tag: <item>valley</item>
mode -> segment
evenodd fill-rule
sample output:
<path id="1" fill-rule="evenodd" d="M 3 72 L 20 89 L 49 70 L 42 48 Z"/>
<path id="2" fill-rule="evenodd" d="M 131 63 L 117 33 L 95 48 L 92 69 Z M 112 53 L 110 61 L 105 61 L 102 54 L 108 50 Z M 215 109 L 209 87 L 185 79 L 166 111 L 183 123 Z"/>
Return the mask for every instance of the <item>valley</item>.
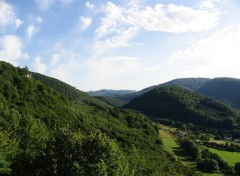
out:
<path id="1" fill-rule="evenodd" d="M 105 174 L 153 176 L 166 175 L 198 176 L 203 175 L 236 175 L 240 154 L 240 120 L 239 110 L 225 103 L 197 93 L 190 89 L 177 86 L 163 86 L 155 88 L 140 95 L 128 102 L 109 96 L 91 96 L 59 80 L 37 73 L 31 72 L 26 68 L 15 67 L 8 63 L 0 61 L 0 69 L 1 93 L 0 134 L 1 138 L 0 147 L 0 174 L 14 176 L 51 175 L 56 176 L 75 175 L 100 175 Z M 190 84 L 197 82 L 190 79 L 188 87 L 197 87 Z"/>

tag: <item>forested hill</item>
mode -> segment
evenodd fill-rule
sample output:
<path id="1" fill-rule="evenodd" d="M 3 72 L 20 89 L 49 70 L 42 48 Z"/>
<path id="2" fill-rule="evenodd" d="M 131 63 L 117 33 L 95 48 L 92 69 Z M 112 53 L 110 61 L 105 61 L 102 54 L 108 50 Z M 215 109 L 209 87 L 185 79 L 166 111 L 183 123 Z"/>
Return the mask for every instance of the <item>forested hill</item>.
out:
<path id="1" fill-rule="evenodd" d="M 124 95 L 129 94 L 136 92 L 135 90 L 113 90 L 104 89 L 96 91 L 92 91 L 86 92 L 91 96 L 101 96 L 112 97 Z"/>
<path id="2" fill-rule="evenodd" d="M 215 78 L 202 85 L 197 91 L 203 94 L 222 101 L 227 103 L 239 109 L 240 107 L 240 79 L 230 78 Z"/>
<path id="3" fill-rule="evenodd" d="M 143 115 L 136 111 L 120 109 L 107 106 L 83 93 L 57 80 L 50 82 L 51 79 L 46 77 L 44 83 L 44 75 L 37 80 L 36 73 L 30 78 L 30 74 L 27 68 L 17 68 L 5 62 L 0 62 L 0 139 L 0 175 L 21 176 L 34 176 L 38 175 L 45 176 L 70 176 L 87 175 L 91 176 L 98 175 L 120 175 L 124 176 L 133 175 L 194 175 L 192 170 L 175 161 L 171 161 L 168 155 L 163 151 L 158 134 L 158 129 Z"/>
<path id="4" fill-rule="evenodd" d="M 161 118 L 172 119 L 184 122 L 189 122 L 193 123 L 197 125 L 205 126 L 217 128 L 229 129 L 234 127 L 239 118 L 239 112 L 233 109 L 227 105 L 220 102 L 193 92 L 188 90 L 176 87 L 161 87 L 153 90 L 137 97 L 125 106 L 127 108 L 131 108 L 137 110 L 154 118 Z"/>
<path id="5" fill-rule="evenodd" d="M 152 90 L 159 87 L 168 86 L 173 86 L 182 88 L 195 91 L 196 90 L 197 90 L 203 85 L 211 79 L 208 78 L 178 78 L 180 79 L 175 79 L 168 82 L 153 86 L 148 87 L 140 91 L 124 95 L 120 95 L 115 97 L 124 101 L 129 101 L 134 98 Z"/>
<path id="6" fill-rule="evenodd" d="M 32 72 L 31 75 L 35 80 L 39 80 L 40 81 L 46 85 L 54 89 L 62 94 L 67 96 L 72 99 L 87 99 L 90 97 L 87 94 L 65 83 L 61 81 L 54 78 L 49 77 L 41 74 Z"/>

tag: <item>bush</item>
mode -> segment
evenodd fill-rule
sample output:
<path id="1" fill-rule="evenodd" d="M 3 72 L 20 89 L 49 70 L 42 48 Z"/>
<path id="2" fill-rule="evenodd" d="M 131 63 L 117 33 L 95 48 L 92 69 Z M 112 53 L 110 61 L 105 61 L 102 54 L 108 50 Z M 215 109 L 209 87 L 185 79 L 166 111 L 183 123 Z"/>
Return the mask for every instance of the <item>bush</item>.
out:
<path id="1" fill-rule="evenodd" d="M 235 163 L 234 169 L 237 175 L 240 175 L 240 162 L 236 162 L 238 163 Z"/>
<path id="2" fill-rule="evenodd" d="M 216 160 L 207 158 L 208 159 L 198 160 L 197 163 L 197 168 L 202 171 L 209 172 L 214 172 L 218 170 L 219 169 L 218 162 Z"/>

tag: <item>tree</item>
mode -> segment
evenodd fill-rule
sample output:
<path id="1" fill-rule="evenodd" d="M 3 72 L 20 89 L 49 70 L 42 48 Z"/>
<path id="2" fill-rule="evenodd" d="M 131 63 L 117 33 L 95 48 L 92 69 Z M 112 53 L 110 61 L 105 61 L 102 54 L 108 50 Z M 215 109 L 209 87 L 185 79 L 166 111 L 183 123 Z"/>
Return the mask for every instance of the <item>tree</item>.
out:
<path id="1" fill-rule="evenodd" d="M 11 170 L 11 167 L 12 161 L 11 161 L 15 154 L 17 149 L 17 145 L 16 141 L 13 141 L 9 139 L 8 135 L 2 132 L 0 132 L 0 165 L 0 175 L 5 174 L 10 174 Z"/>
<path id="2" fill-rule="evenodd" d="M 34 161 L 36 168 L 34 169 L 35 175 L 62 176 L 79 176 L 83 175 L 94 176 L 104 176 L 108 175 L 115 176 L 119 175 L 124 176 L 134 175 L 134 171 L 130 169 L 128 162 L 123 155 L 121 151 L 118 147 L 116 143 L 111 140 L 105 135 L 101 133 L 96 134 L 92 134 L 88 136 L 83 137 L 80 133 L 74 133 L 67 128 L 60 128 L 55 131 L 51 140 L 47 142 L 47 146 L 41 153 L 39 157 Z"/>
<path id="3" fill-rule="evenodd" d="M 81 150 L 81 157 L 80 166 L 82 167 L 83 175 L 95 176 L 97 175 L 102 176 L 109 175 L 116 176 L 120 175 L 123 176 L 134 175 L 134 171 L 129 168 L 128 162 L 125 158 L 115 142 L 111 141 L 107 136 L 101 133 L 97 134 L 92 134 L 89 136 L 84 138 L 82 143 Z"/>
<path id="4" fill-rule="evenodd" d="M 200 170 L 207 172 L 213 172 L 218 170 L 219 169 L 218 162 L 216 160 L 207 158 L 205 159 L 201 160 L 203 159 L 201 159 L 197 161 L 197 168 Z"/>
<path id="5" fill-rule="evenodd" d="M 189 153 L 193 159 L 195 159 L 199 157 L 200 155 L 200 149 L 197 144 L 189 139 L 184 139 L 180 141 L 180 143 L 181 147 Z"/>
<path id="6" fill-rule="evenodd" d="M 240 175 L 240 162 L 236 162 L 238 163 L 235 163 L 234 169 L 237 175 Z"/>

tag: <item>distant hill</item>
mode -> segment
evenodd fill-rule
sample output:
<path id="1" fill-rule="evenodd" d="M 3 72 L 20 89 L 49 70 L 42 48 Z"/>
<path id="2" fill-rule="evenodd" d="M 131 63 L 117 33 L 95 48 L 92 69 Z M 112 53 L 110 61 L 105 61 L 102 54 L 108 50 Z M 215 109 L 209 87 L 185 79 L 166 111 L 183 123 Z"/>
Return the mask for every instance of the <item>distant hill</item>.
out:
<path id="1" fill-rule="evenodd" d="M 35 73 L 32 73 L 32 78 L 28 69 L 16 67 L 0 60 L 0 158 L 0 175 L 18 176 L 49 175 L 87 175 L 89 174 L 80 174 L 89 171 L 96 173 L 91 175 L 101 175 L 104 169 L 104 174 L 115 175 L 106 173 L 110 169 L 123 168 L 119 166 L 128 166 L 128 161 L 131 161 L 131 167 L 134 168 L 136 175 L 152 175 L 155 173 L 162 175 L 190 175 L 188 168 L 176 161 L 172 161 L 162 147 L 158 129 L 149 119 L 142 114 L 136 111 L 119 108 L 115 108 L 98 99 L 91 97 L 85 93 L 59 80 Z M 113 160 L 109 160 L 109 156 L 104 153 L 105 152 L 113 156 Z M 94 137 L 96 133 L 100 134 L 98 139 Z M 124 161 L 124 165 L 119 165 L 120 161 Z M 89 160 L 85 160 L 88 155 L 90 156 Z M 116 152 L 122 154 L 116 156 Z M 97 151 L 93 146 L 97 146 Z M 109 139 L 115 143 L 109 142 Z"/>
<path id="2" fill-rule="evenodd" d="M 128 104 L 124 105 L 125 108 L 129 108 L 137 110 L 153 118 L 164 118 L 176 120 L 184 122 L 189 122 L 193 123 L 197 125 L 205 126 L 217 128 L 232 128 L 235 123 L 239 117 L 238 112 L 227 105 L 220 102 L 193 92 L 189 90 L 176 87 L 168 87 L 168 86 L 154 89 L 131 100 Z"/>
<path id="3" fill-rule="evenodd" d="M 175 79 L 171 81 L 157 85 L 153 86 L 151 86 L 140 91 L 124 95 L 115 96 L 115 98 L 121 99 L 121 100 L 125 101 L 129 101 L 134 98 L 145 93 L 150 91 L 154 89 L 155 88 L 166 86 L 174 86 L 184 88 L 190 90 L 196 90 L 198 89 L 204 84 L 210 80 L 209 78 L 181 78 L 179 79 Z"/>
<path id="4" fill-rule="evenodd" d="M 229 104 L 239 109 L 240 107 L 240 79 L 230 78 L 216 78 L 207 82 L 200 87 L 197 91 L 202 94 L 206 95 L 224 102 Z"/>
<path id="5" fill-rule="evenodd" d="M 120 107 L 127 103 L 128 102 L 125 102 L 115 98 L 104 96 L 95 96 L 93 97 L 102 101 L 111 106 L 116 107 Z"/>
<path id="6" fill-rule="evenodd" d="M 135 90 L 115 90 L 101 89 L 103 90 L 94 91 L 90 91 L 86 93 L 89 94 L 91 96 L 101 96 L 112 97 L 119 96 L 127 94 L 130 94 L 136 92 Z"/>

